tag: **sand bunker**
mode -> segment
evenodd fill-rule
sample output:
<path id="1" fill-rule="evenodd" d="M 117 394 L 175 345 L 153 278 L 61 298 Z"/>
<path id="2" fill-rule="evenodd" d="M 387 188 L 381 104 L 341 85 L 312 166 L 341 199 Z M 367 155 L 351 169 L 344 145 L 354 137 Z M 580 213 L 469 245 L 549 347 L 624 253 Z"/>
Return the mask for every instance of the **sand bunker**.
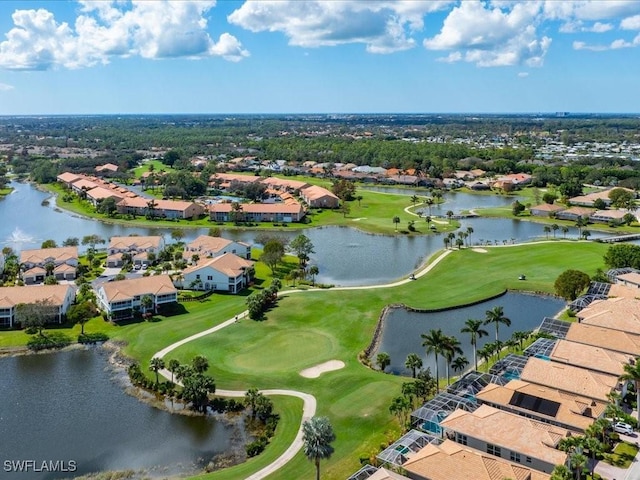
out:
<path id="1" fill-rule="evenodd" d="M 305 369 L 300 372 L 300 375 L 306 378 L 317 378 L 323 373 L 341 369 L 345 367 L 344 362 L 337 360 L 331 360 L 306 369 Z"/>
<path id="2" fill-rule="evenodd" d="M 473 248 L 472 251 L 479 253 L 487 253 L 487 250 L 482 248 Z"/>
<path id="3" fill-rule="evenodd" d="M 355 222 L 356 221 L 365 220 L 368 218 L 366 217 L 357 217 L 359 218 L 355 218 L 351 220 Z"/>

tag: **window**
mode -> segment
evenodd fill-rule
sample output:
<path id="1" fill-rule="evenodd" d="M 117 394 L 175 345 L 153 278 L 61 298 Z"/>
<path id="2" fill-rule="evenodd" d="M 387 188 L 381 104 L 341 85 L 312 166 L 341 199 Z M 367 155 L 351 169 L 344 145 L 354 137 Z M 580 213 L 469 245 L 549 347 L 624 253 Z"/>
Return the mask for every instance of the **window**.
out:
<path id="1" fill-rule="evenodd" d="M 529 464 L 532 463 L 532 458 L 527 456 L 525 460 L 527 464 L 528 462 Z"/>
<path id="2" fill-rule="evenodd" d="M 498 446 L 493 445 L 491 444 L 487 444 L 487 453 L 499 457 L 501 457 L 501 448 Z"/>
<path id="3" fill-rule="evenodd" d="M 519 453 L 511 451 L 510 456 L 510 460 L 514 462 L 521 463 L 521 458 Z"/>
<path id="4" fill-rule="evenodd" d="M 456 433 L 456 442 L 461 444 L 463 445 L 467 445 L 467 436 L 459 433 Z"/>
<path id="5" fill-rule="evenodd" d="M 200 280 L 200 274 L 196 274 L 196 279 L 199 280 Z"/>
<path id="6" fill-rule="evenodd" d="M 207 280 L 211 281 L 213 278 L 213 276 L 209 275 L 208 277 L 207 275 Z"/>

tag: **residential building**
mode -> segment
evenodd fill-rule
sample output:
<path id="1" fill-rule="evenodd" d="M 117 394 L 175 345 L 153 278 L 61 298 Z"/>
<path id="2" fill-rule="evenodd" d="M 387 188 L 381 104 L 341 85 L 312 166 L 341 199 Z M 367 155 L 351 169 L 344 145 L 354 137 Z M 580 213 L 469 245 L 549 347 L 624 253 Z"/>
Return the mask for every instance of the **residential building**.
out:
<path id="1" fill-rule="evenodd" d="M 295 204 L 286 204 L 281 203 L 273 204 L 241 204 L 241 210 L 238 212 L 233 211 L 233 205 L 227 203 L 210 205 L 209 209 L 211 221 L 216 222 L 225 222 L 234 221 L 236 214 L 244 221 L 257 222 L 276 222 L 285 223 L 298 222 L 302 220 L 306 214 L 305 209 L 301 205 L 296 202 Z"/>
<path id="2" fill-rule="evenodd" d="M 253 279 L 254 270 L 253 267 L 255 262 L 240 257 L 231 253 L 225 253 L 221 255 L 211 258 L 200 260 L 197 264 L 187 268 L 182 273 L 182 278 L 176 281 L 177 286 L 196 290 L 215 291 L 224 291 L 235 294 L 246 288 Z"/>
<path id="3" fill-rule="evenodd" d="M 576 207 L 578 206 L 558 211 L 555 215 L 557 219 L 567 220 L 572 221 L 577 221 L 578 218 L 588 219 L 594 211 L 594 209 L 583 207 Z"/>
<path id="4" fill-rule="evenodd" d="M 570 430 L 540 422 L 491 407 L 487 405 L 482 405 L 472 413 L 458 409 L 441 422 L 446 438 L 492 456 L 510 460 L 535 470 L 550 473 L 556 465 L 563 464 L 566 460 L 567 454 L 556 448 L 559 441 L 571 435 Z M 402 467 L 406 468 L 408 462 Z"/>
<path id="5" fill-rule="evenodd" d="M 571 341 L 599 347 L 636 356 L 640 356 L 640 335 L 630 333 L 615 329 L 590 325 L 583 323 L 573 323 L 570 326 L 565 339 Z"/>
<path id="6" fill-rule="evenodd" d="M 565 392 L 556 389 L 519 380 L 512 380 L 503 386 L 492 383 L 476 394 L 476 398 L 480 403 L 539 421 L 582 433 L 598 418 L 602 415 L 608 402 L 588 398 Z"/>
<path id="7" fill-rule="evenodd" d="M 526 457 L 519 456 L 520 462 L 510 461 L 486 454 L 450 440 L 445 440 L 441 445 L 430 444 L 423 448 L 404 464 L 403 468 L 411 480 L 499 480 L 508 479 L 531 480 L 549 480 L 549 475 L 535 470 L 529 465 L 525 466 L 518 464 L 526 462 Z M 518 453 L 512 453 L 513 458 L 517 458 Z M 394 477 L 381 477 L 385 478 L 396 478 Z"/>
<path id="8" fill-rule="evenodd" d="M 521 380 L 559 390 L 565 392 L 595 400 L 606 401 L 610 392 L 618 387 L 618 377 L 614 375 L 608 375 L 592 371 L 587 369 L 531 357 L 527 362 L 520 375 Z"/>
<path id="9" fill-rule="evenodd" d="M 619 284 L 637 289 L 640 288 L 640 272 L 635 271 L 616 276 L 615 280 L 617 285 Z M 635 292 L 634 297 L 638 294 Z M 613 284 L 612 288 L 616 286 Z"/>
<path id="10" fill-rule="evenodd" d="M 315 185 L 304 188 L 299 192 L 301 197 L 311 208 L 338 208 L 340 204 L 340 199 L 330 191 L 322 187 L 316 186 Z"/>
<path id="11" fill-rule="evenodd" d="M 62 323 L 65 315 L 68 309 L 73 303 L 75 299 L 75 288 L 67 284 L 65 285 L 55 285 L 0 287 L 0 326 L 12 327 L 16 325 L 16 307 L 21 304 L 35 304 L 36 302 L 49 301 L 52 307 L 52 316 L 51 321 L 57 323 Z"/>
<path id="12" fill-rule="evenodd" d="M 577 313 L 578 321 L 582 324 L 619 330 L 633 334 L 640 335 L 640 301 L 635 298 L 621 297 L 594 301 L 587 307 Z M 636 281 L 640 281 L 640 275 L 636 273 L 630 273 L 619 276 L 629 278 L 629 284 L 634 285 Z M 634 289 L 637 295 L 637 290 Z"/>
<path id="13" fill-rule="evenodd" d="M 157 199 L 150 199 L 139 197 L 133 197 L 131 198 L 126 198 L 117 203 L 117 211 L 121 214 L 139 215 L 144 216 L 148 215 L 160 218 L 175 219 L 196 219 L 205 214 L 205 207 L 195 202 Z"/>
<path id="14" fill-rule="evenodd" d="M 589 220 L 595 223 L 603 223 L 620 225 L 620 224 L 624 223 L 624 217 L 628 212 L 625 210 L 597 210 L 590 215 Z"/>
<path id="15" fill-rule="evenodd" d="M 634 359 L 633 355 L 622 353 L 596 346 L 559 339 L 556 343 L 549 355 L 549 359 L 555 362 L 571 365 L 610 375 L 619 376 L 623 374 L 624 370 L 624 365 L 629 363 Z"/>
<path id="16" fill-rule="evenodd" d="M 206 235 L 201 235 L 191 242 L 185 245 L 185 249 L 182 256 L 188 261 L 192 260 L 193 255 L 198 255 L 199 259 L 210 258 L 222 255 L 226 253 L 231 253 L 246 259 L 251 259 L 251 246 L 243 242 L 237 242 L 220 237 L 214 237 Z"/>
<path id="17" fill-rule="evenodd" d="M 112 237 L 107 248 L 108 257 L 106 263 L 109 268 L 120 267 L 123 265 L 123 254 L 130 255 L 134 264 L 139 264 L 148 263 L 148 254 L 151 253 L 157 256 L 158 253 L 165 248 L 164 238 L 160 236 L 129 236 L 125 237 Z"/>
<path id="18" fill-rule="evenodd" d="M 565 207 L 559 206 L 561 205 L 544 203 L 530 208 L 530 213 L 534 216 L 545 217 L 549 217 L 555 215 L 559 212 L 565 209 Z"/>
<path id="19" fill-rule="evenodd" d="M 78 248 L 74 246 L 69 247 L 64 247 L 23 250 L 20 255 L 20 262 L 22 266 L 22 279 L 27 284 L 41 283 L 47 275 L 47 271 L 58 280 L 74 280 L 76 277 L 78 262 Z"/>
<path id="20" fill-rule="evenodd" d="M 114 321 L 131 318 L 137 310 L 145 314 L 144 297 L 151 297 L 152 311 L 157 312 L 159 307 L 177 302 L 177 291 L 168 275 L 152 275 L 152 276 L 101 283 L 96 290 L 96 296 L 100 307 L 107 315 L 109 319 Z"/>

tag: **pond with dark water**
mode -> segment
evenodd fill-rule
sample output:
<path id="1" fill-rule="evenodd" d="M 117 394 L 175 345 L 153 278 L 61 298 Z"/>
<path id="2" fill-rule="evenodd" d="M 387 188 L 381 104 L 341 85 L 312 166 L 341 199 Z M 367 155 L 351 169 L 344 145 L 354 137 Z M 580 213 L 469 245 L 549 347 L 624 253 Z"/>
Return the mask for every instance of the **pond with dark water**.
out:
<path id="1" fill-rule="evenodd" d="M 234 422 L 217 420 L 211 416 L 188 416 L 157 409 L 124 392 L 126 373 L 115 371 L 108 362 L 107 352 L 97 346 L 84 350 L 73 350 L 54 353 L 0 358 L 3 384 L 0 390 L 0 435 L 3 461 L 34 460 L 38 466 L 44 461 L 61 462 L 68 467 L 71 461 L 78 467 L 74 472 L 8 472 L 3 468 L 1 478 L 20 480 L 46 480 L 72 477 L 98 471 L 131 469 L 145 471 L 149 477 L 156 477 L 199 472 L 215 456 L 238 448 L 243 449 L 245 435 L 242 419 L 238 417 Z"/>
<path id="2" fill-rule="evenodd" d="M 470 344 L 469 334 L 460 332 L 467 319 L 485 320 L 486 312 L 496 306 L 502 306 L 506 317 L 511 320 L 511 326 L 499 325 L 499 337 L 502 342 L 508 340 L 514 331 L 530 331 L 537 328 L 545 316 L 553 316 L 565 307 L 566 301 L 555 297 L 512 292 L 508 292 L 502 296 L 470 306 L 426 313 L 411 311 L 401 308 L 393 308 L 387 313 L 378 349 L 372 354 L 373 359 L 380 351 L 390 354 L 391 362 L 389 370 L 396 374 L 411 375 L 404 365 L 408 353 L 416 353 L 422 358 L 424 366 L 431 368 L 431 373 L 435 376 L 435 358 L 432 354 L 426 355 L 421 336 L 433 329 L 441 329 L 445 335 L 454 336 L 460 341 L 463 354 L 469 361 L 469 367 L 473 367 L 473 349 Z M 482 327 L 490 334 L 478 340 L 478 350 L 486 343 L 495 341 L 495 326 L 492 324 Z M 445 377 L 445 362 L 439 357 L 439 375 Z"/>

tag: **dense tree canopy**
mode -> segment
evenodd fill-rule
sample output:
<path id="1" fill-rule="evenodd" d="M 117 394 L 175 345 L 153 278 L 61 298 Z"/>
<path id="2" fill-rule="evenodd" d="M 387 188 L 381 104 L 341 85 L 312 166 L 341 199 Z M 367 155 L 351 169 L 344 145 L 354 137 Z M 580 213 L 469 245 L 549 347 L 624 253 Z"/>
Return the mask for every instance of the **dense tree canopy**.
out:
<path id="1" fill-rule="evenodd" d="M 590 277 L 585 273 L 577 270 L 569 269 L 560 274 L 554 283 L 554 287 L 557 294 L 565 299 L 573 301 L 590 285 Z"/>
<path id="2" fill-rule="evenodd" d="M 628 267 L 640 269 L 640 246 L 638 245 L 623 243 L 616 244 L 609 247 L 603 258 L 606 265 L 610 268 L 621 268 Z"/>

